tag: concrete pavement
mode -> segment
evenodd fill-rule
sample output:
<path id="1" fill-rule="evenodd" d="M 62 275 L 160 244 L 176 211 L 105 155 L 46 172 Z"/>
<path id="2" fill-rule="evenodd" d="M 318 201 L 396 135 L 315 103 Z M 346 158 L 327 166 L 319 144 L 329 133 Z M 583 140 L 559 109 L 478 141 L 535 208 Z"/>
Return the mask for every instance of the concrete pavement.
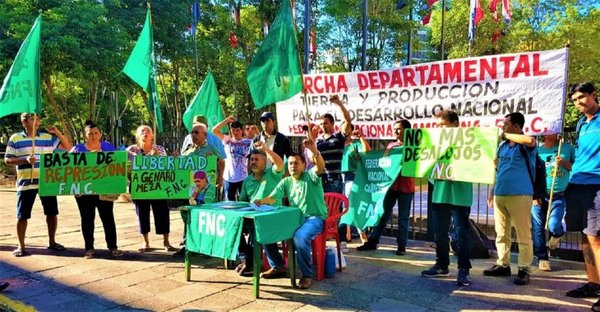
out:
<path id="1" fill-rule="evenodd" d="M 19 258 L 11 256 L 17 241 L 15 231 L 15 209 L 16 195 L 13 188 L 2 188 L 0 194 L 0 280 L 10 282 L 11 286 L 1 294 L 42 311 L 299 311 L 326 310 L 371 311 L 473 311 L 510 310 L 537 311 L 588 311 L 595 299 L 576 299 L 565 297 L 565 292 L 586 282 L 582 263 L 553 261 L 553 272 L 533 271 L 530 285 L 516 287 L 510 278 L 482 277 L 482 270 L 492 265 L 494 259 L 474 260 L 471 273 L 472 283 L 470 287 L 459 287 L 454 284 L 456 276 L 456 258 L 452 257 L 451 277 L 442 279 L 428 279 L 420 276 L 420 272 L 430 267 L 435 261 L 435 250 L 426 242 L 410 241 L 406 256 L 395 256 L 394 239 L 384 239 L 378 251 L 360 253 L 353 248 L 346 256 L 349 267 L 334 278 L 314 283 L 310 290 L 292 289 L 288 279 L 261 280 L 261 299 L 253 300 L 251 278 L 237 276 L 234 271 L 223 269 L 223 260 L 198 257 L 192 270 L 192 282 L 184 282 L 183 260 L 159 249 L 143 254 L 136 252 L 143 242 L 138 230 L 136 213 L 131 203 L 116 202 L 115 209 L 119 248 L 127 252 L 122 258 L 113 260 L 106 249 L 100 219 L 96 219 L 96 259 L 83 259 L 83 240 L 80 230 L 79 213 L 73 197 L 59 197 L 59 222 L 57 241 L 69 248 L 63 252 L 47 251 L 47 235 L 44 215 L 37 201 L 26 233 L 30 256 Z M 180 241 L 183 225 L 177 211 L 171 213 L 171 242 L 174 246 Z M 151 246 L 162 247 L 162 237 L 151 233 Z"/>

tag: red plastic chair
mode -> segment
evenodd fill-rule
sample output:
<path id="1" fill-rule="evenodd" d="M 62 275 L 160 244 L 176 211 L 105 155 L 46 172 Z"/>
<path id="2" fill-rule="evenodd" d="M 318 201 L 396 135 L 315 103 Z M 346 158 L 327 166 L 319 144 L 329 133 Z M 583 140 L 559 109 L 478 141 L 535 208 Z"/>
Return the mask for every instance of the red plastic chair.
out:
<path id="1" fill-rule="evenodd" d="M 348 211 L 349 207 L 349 202 L 347 197 L 339 193 L 327 192 L 324 197 L 328 212 L 328 216 L 324 224 L 324 228 L 322 233 L 315 237 L 312 244 L 312 253 L 313 265 L 316 265 L 317 273 L 317 280 L 323 280 L 325 271 L 325 255 L 326 241 L 329 239 L 334 238 L 336 242 L 338 257 L 340 259 L 338 268 L 339 272 L 342 272 L 340 238 L 338 232 L 338 225 L 340 217 Z M 344 210 L 340 211 L 343 204 Z"/>

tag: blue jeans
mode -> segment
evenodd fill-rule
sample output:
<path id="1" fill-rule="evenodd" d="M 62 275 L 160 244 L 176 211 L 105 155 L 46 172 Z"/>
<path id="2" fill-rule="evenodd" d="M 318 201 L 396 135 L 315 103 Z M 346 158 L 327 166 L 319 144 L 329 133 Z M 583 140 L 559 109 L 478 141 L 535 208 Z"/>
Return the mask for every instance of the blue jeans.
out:
<path id="1" fill-rule="evenodd" d="M 293 238 L 295 249 L 297 253 L 297 259 L 298 265 L 303 277 L 309 278 L 313 277 L 312 262 L 311 252 L 312 250 L 312 242 L 316 236 L 322 233 L 324 225 L 324 220 L 319 217 L 313 216 L 305 218 L 304 222 L 295 233 Z M 271 268 L 280 267 L 284 267 L 284 261 L 277 248 L 277 244 L 269 244 L 267 245 L 263 245 L 269 264 Z"/>
<path id="2" fill-rule="evenodd" d="M 442 204 L 432 203 L 432 220 L 435 232 L 436 254 L 436 264 L 446 270 L 450 264 L 449 255 L 450 250 L 449 245 L 449 237 L 448 233 L 451 220 L 457 236 L 457 249 L 456 253 L 458 260 L 458 268 L 467 269 L 471 269 L 471 264 L 470 259 L 471 255 L 469 229 L 469 217 L 471 207 L 446 204 Z"/>
<path id="3" fill-rule="evenodd" d="M 232 201 L 236 201 L 240 193 L 243 181 L 235 182 L 233 182 L 225 181 L 224 186 L 224 190 L 227 200 Z"/>
<path id="4" fill-rule="evenodd" d="M 532 205 L 531 211 L 532 217 L 532 233 L 534 253 L 538 260 L 548 260 L 548 253 L 546 245 L 546 234 L 545 236 L 546 219 L 548 211 L 548 197 L 542 200 L 541 205 Z M 562 225 L 562 221 L 565 213 L 565 201 L 564 194 L 554 194 L 548 222 L 549 235 L 552 237 L 560 237 L 564 235 L 564 230 Z"/>
<path id="5" fill-rule="evenodd" d="M 384 212 L 377 226 L 373 228 L 372 232 L 369 236 L 369 242 L 371 243 L 378 244 L 383 231 L 386 227 L 389 220 L 392 214 L 394 204 L 398 203 L 398 228 L 397 239 L 398 249 L 404 250 L 406 247 L 409 228 L 409 220 L 411 204 L 414 196 L 414 193 L 405 193 L 393 190 L 388 190 L 383 202 Z"/>

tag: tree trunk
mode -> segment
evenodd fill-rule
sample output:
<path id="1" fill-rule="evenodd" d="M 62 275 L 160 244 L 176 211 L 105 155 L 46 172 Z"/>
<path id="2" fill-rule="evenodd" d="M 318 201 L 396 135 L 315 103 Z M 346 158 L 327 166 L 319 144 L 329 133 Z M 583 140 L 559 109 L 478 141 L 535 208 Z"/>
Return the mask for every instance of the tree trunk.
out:
<path id="1" fill-rule="evenodd" d="M 89 91 L 88 104 L 89 110 L 88 115 L 88 119 L 93 121 L 97 121 L 95 119 L 96 105 L 97 101 L 98 81 L 96 80 L 94 81 L 93 81 Z"/>
<path id="2" fill-rule="evenodd" d="M 60 106 L 55 99 L 51 77 L 49 75 L 43 78 L 44 84 L 46 87 L 49 101 L 54 112 L 54 113 L 60 122 L 62 128 L 62 132 L 71 142 L 75 142 L 74 139 L 73 133 L 71 129 L 69 124 L 65 118 Z"/>
<path id="3" fill-rule="evenodd" d="M 174 86 L 174 96 L 175 118 L 175 125 L 173 129 L 175 134 L 179 135 L 181 129 L 182 121 L 182 117 L 180 101 L 179 88 L 179 80 L 180 76 L 178 63 L 174 62 L 173 65 L 174 78 L 173 82 Z"/>

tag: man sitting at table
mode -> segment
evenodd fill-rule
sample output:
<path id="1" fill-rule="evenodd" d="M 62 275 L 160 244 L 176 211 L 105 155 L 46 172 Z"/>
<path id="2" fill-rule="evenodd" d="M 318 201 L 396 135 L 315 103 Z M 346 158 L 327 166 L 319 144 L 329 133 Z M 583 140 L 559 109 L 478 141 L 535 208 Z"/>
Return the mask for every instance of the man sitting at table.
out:
<path id="1" fill-rule="evenodd" d="M 277 184 L 283 178 L 284 161 L 262 141 L 258 141 L 254 143 L 254 149 L 251 150 L 249 156 L 249 167 L 252 173 L 244 179 L 239 196 L 240 201 L 252 202 L 267 196 L 273 191 Z M 247 244 L 242 233 L 238 250 L 238 256 L 241 262 L 234 270 L 241 275 L 250 275 L 253 265 L 252 251 L 253 247 L 253 238 L 251 233 Z M 273 244 L 265 245 L 264 249 L 273 248 L 277 251 L 277 243 Z M 273 165 L 267 168 L 267 158 Z M 275 205 L 281 205 L 281 199 L 277 199 Z"/>
<path id="2" fill-rule="evenodd" d="M 323 231 L 324 223 L 327 216 L 327 210 L 324 198 L 324 193 L 320 176 L 325 166 L 324 161 L 313 140 L 305 139 L 302 144 L 312 152 L 314 167 L 305 172 L 306 162 L 303 155 L 292 153 L 288 159 L 288 169 L 290 175 L 282 180 L 268 197 L 255 201 L 256 205 L 269 204 L 274 204 L 276 200 L 287 196 L 291 206 L 300 208 L 303 212 L 304 222 L 296 231 L 293 238 L 298 258 L 298 265 L 302 274 L 299 285 L 302 290 L 310 287 L 313 275 L 311 253 L 312 240 Z M 266 248 L 266 252 L 271 268 L 267 271 L 262 273 L 260 277 L 269 278 L 283 276 L 285 272 L 283 259 L 277 249 Z"/>

